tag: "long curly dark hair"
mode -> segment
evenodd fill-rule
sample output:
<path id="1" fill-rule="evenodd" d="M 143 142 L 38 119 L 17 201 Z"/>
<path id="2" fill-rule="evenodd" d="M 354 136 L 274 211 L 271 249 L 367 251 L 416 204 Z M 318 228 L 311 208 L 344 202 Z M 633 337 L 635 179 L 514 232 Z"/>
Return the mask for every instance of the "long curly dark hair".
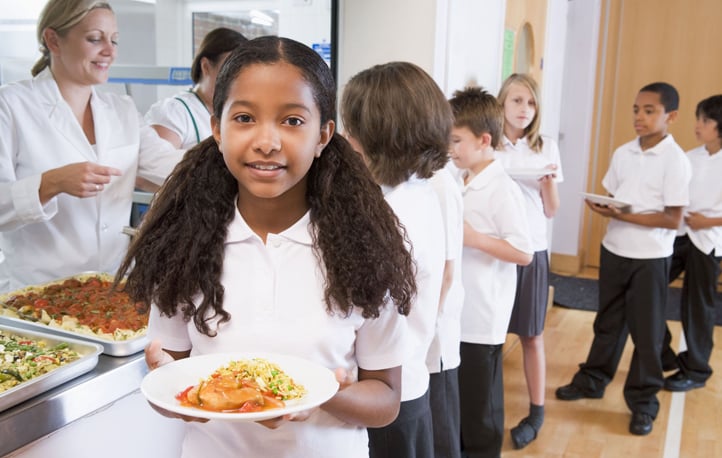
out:
<path id="1" fill-rule="evenodd" d="M 227 229 L 234 216 L 238 184 L 226 166 L 214 138 L 210 137 L 188 151 L 157 194 L 116 276 L 116 284 L 125 278 L 124 290 L 135 300 L 147 305 L 153 303 L 164 316 L 175 316 L 180 310 L 187 321 L 192 319 L 199 332 L 209 336 L 216 335 L 207 322 L 217 316 L 222 323 L 232 318 L 223 307 L 224 289 L 220 282 Z M 340 312 L 348 316 L 355 306 L 361 308 L 364 318 L 378 317 L 382 307 L 391 300 L 399 313 L 407 315 L 416 292 L 414 261 L 406 247 L 408 237 L 361 158 L 342 136 L 335 134 L 320 156 L 314 160 L 308 173 L 307 192 L 315 254 L 326 270 L 325 299 L 328 313 Z M 285 62 L 298 68 L 312 89 L 321 114 L 322 124 L 335 118 L 335 84 L 328 66 L 314 51 L 302 44 L 289 39 L 269 36 L 253 39 L 232 52 L 218 76 L 214 98 L 214 116 L 220 119 L 229 87 L 241 71 L 251 64 Z"/>

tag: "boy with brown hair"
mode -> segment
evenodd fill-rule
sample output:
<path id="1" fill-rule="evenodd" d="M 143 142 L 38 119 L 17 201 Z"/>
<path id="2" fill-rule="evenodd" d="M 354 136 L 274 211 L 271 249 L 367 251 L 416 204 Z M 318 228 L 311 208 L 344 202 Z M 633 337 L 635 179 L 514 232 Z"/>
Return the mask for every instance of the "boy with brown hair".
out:
<path id="1" fill-rule="evenodd" d="M 607 385 L 615 374 L 625 345 L 628 329 L 635 347 L 624 389 L 625 402 L 632 413 L 628 431 L 636 436 L 649 434 L 659 409 L 659 402 L 656 395 L 664 383 L 661 352 L 665 329 L 665 311 L 668 278 L 675 235 L 682 218 L 682 210 L 689 202 L 690 164 L 683 151 L 668 132 L 668 127 L 677 118 L 679 97 L 675 88 L 668 83 L 658 82 L 644 86 L 637 95 L 634 104 L 634 127 L 638 137 L 615 151 L 602 184 L 613 198 L 631 204 L 631 212 L 623 213 L 614 206 L 605 206 L 586 201 L 587 206 L 594 212 L 610 219 L 601 248 L 599 279 L 599 308 L 594 323 L 594 338 L 586 362 L 582 364 L 570 383 L 557 389 L 556 398 L 563 400 L 575 400 L 583 398 L 601 398 Z"/>
<path id="2" fill-rule="evenodd" d="M 521 189 L 507 174 L 499 161 L 495 159 L 495 149 L 499 144 L 503 131 L 503 110 L 492 95 L 477 86 L 455 92 L 450 102 L 455 119 L 452 131 L 450 154 L 454 164 L 462 171 L 460 176 L 464 203 L 464 246 L 462 254 L 462 279 L 465 295 L 461 319 L 461 336 L 459 382 L 462 445 L 464 454 L 469 457 L 500 456 L 504 429 L 504 407 L 502 350 L 513 308 L 517 285 L 517 265 L 526 265 L 531 262 L 533 255 L 525 206 Z"/>

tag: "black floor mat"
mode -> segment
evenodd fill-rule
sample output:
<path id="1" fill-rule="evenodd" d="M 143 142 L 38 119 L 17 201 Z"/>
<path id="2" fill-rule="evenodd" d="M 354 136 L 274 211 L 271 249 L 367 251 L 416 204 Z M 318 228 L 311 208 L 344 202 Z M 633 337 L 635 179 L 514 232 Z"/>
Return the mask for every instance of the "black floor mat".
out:
<path id="1" fill-rule="evenodd" d="M 563 307 L 582 310 L 596 311 L 598 308 L 598 284 L 597 280 L 565 276 L 550 273 L 550 285 L 554 286 L 554 304 Z M 680 317 L 679 309 L 681 289 L 670 287 L 667 306 L 665 315 L 666 319 L 679 321 Z M 722 297 L 719 293 L 716 298 L 716 325 L 722 325 Z"/>

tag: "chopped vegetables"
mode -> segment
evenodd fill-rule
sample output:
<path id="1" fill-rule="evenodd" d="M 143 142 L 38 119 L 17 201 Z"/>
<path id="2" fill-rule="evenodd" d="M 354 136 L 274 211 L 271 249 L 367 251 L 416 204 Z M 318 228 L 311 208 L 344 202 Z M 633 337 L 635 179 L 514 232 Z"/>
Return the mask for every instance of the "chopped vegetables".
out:
<path id="1" fill-rule="evenodd" d="M 77 352 L 69 348 L 68 343 L 60 343 L 50 347 L 43 341 L 36 341 L 0 330 L 0 393 L 29 380 L 49 372 L 61 366 L 76 360 L 81 357 Z"/>

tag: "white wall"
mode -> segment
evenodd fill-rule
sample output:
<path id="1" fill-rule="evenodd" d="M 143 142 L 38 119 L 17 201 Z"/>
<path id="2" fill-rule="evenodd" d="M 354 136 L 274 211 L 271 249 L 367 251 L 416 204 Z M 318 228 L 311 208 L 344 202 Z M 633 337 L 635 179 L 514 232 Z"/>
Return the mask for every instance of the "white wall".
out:
<path id="1" fill-rule="evenodd" d="M 504 23 L 505 19 L 505 0 L 450 0 L 446 70 L 446 82 L 442 88 L 449 98 L 454 91 L 474 83 L 482 86 L 492 94 L 496 94 L 501 84 L 501 71 Z"/>
<path id="2" fill-rule="evenodd" d="M 565 54 L 565 62 L 562 81 L 562 95 L 559 99 L 561 103 L 559 109 L 559 143 L 565 179 L 559 186 L 560 197 L 562 202 L 555 218 L 552 247 L 555 253 L 573 256 L 578 256 L 584 205 L 579 193 L 586 191 L 594 100 L 594 93 L 601 0 L 573 0 L 568 2 L 568 19 Z M 545 75 L 545 84 L 548 79 Z"/>

